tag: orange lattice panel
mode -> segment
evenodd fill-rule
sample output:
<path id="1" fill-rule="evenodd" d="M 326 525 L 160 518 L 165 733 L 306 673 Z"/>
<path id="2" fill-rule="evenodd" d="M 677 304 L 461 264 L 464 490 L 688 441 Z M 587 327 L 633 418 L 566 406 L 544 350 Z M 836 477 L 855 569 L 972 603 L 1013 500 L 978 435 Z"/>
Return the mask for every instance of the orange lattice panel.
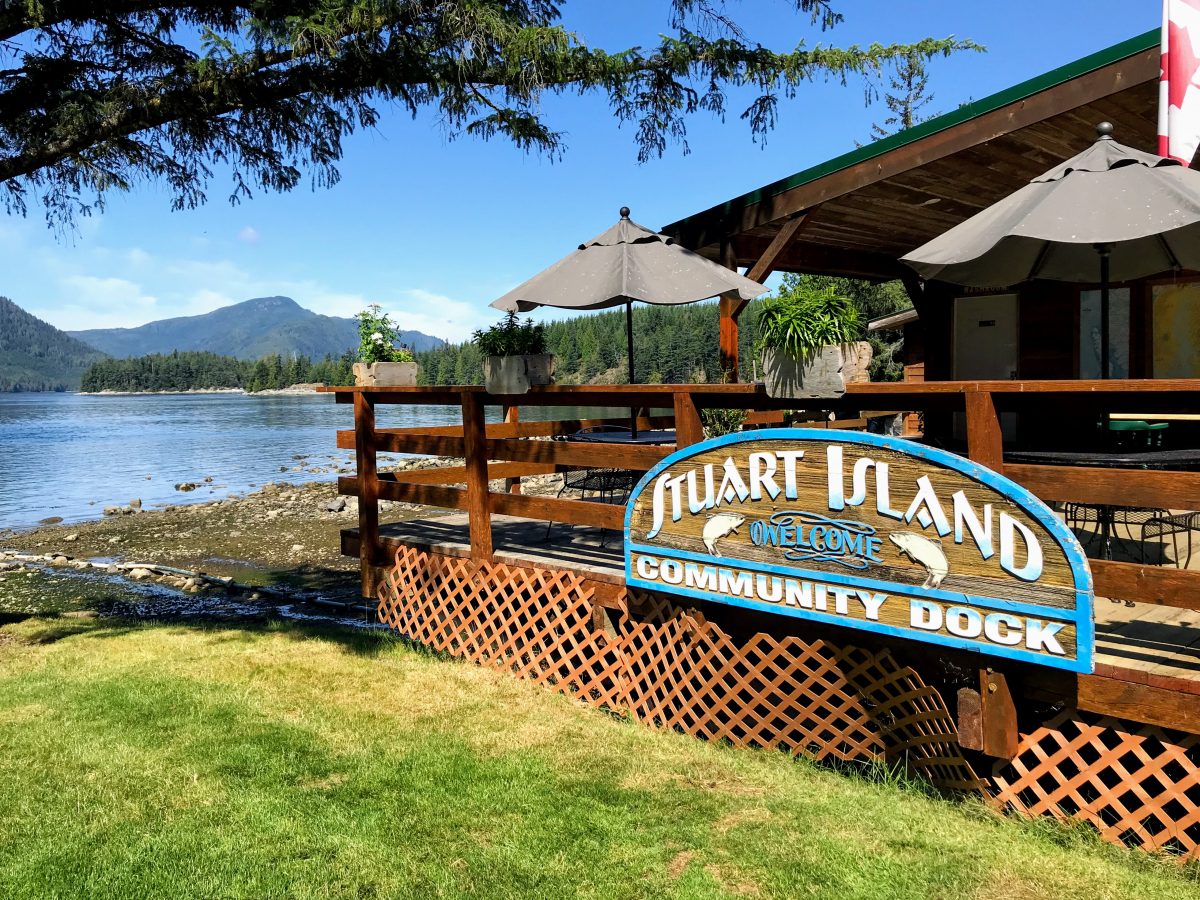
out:
<path id="1" fill-rule="evenodd" d="M 938 692 L 890 656 L 793 636 L 779 638 L 763 633 L 738 641 L 695 611 L 685 611 L 654 595 L 623 597 L 615 628 L 598 621 L 586 579 L 573 572 L 475 562 L 402 547 L 380 591 L 378 618 L 405 636 L 431 648 L 543 683 L 594 705 L 618 711 L 650 725 L 742 746 L 772 747 L 822 760 L 866 761 L 881 757 L 900 761 L 944 787 L 970 789 L 981 785 L 958 748 L 955 725 Z"/>
<path id="2" fill-rule="evenodd" d="M 996 766 L 991 782 L 991 793 L 1001 808 L 1028 815 L 1075 819 L 1090 823 L 1109 841 L 1152 850 L 1166 850 L 1192 858 L 1200 857 L 1200 736 L 1067 710 L 1020 739 L 1018 755 L 1010 763 Z"/>

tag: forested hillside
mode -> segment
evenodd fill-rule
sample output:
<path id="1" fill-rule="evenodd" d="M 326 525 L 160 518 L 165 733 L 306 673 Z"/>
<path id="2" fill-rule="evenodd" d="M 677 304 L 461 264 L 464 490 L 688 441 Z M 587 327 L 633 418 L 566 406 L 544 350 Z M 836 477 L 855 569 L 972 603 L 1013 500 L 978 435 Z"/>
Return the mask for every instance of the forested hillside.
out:
<path id="1" fill-rule="evenodd" d="M 719 381 L 719 309 L 716 301 L 671 307 L 635 304 L 633 313 L 635 376 L 639 383 L 698 383 Z M 625 310 L 619 309 L 547 323 L 546 331 L 548 350 L 556 356 L 556 382 L 560 384 L 627 382 Z M 908 307 L 909 301 L 898 281 L 879 285 L 854 280 L 809 276 L 788 276 L 784 286 L 802 284 L 818 287 L 831 286 L 855 300 L 864 321 Z M 422 383 L 439 385 L 483 383 L 482 358 L 474 344 L 464 343 L 418 353 Z M 739 378 L 744 381 L 757 380 L 759 373 L 753 348 L 758 339 L 759 302 L 752 302 L 739 317 Z M 897 337 L 892 344 L 872 337 L 877 357 L 872 367 L 872 380 L 898 380 L 903 372 L 894 357 L 901 346 Z"/>
<path id="2" fill-rule="evenodd" d="M 104 354 L 32 315 L 7 298 L 0 297 L 0 392 L 16 391 L 73 390 L 79 386 L 80 376 L 92 363 L 104 358 Z"/>
<path id="3" fill-rule="evenodd" d="M 153 354 L 130 359 L 106 359 L 92 366 L 82 377 L 82 390 L 95 392 L 105 390 L 126 392 L 203 390 L 239 388 L 251 391 L 285 388 L 298 383 L 320 382 L 330 384 L 350 384 L 353 380 L 350 368 L 353 361 L 352 353 L 339 358 L 328 356 L 316 363 L 304 356 L 284 357 L 274 354 L 252 362 L 206 352 L 183 351 L 169 354 Z"/>
<path id="4" fill-rule="evenodd" d="M 320 315 L 304 308 L 287 296 L 255 298 L 201 315 L 159 320 L 133 328 L 98 329 L 74 332 L 74 336 L 115 357 L 131 358 L 151 354 L 168 354 L 174 351 L 201 351 L 253 361 L 276 354 L 285 359 L 297 356 L 319 359 L 327 355 L 339 356 L 359 344 L 358 324 L 355 319 Z M 417 349 L 439 346 L 442 340 L 416 331 L 401 331 L 398 336 L 399 344 Z"/>

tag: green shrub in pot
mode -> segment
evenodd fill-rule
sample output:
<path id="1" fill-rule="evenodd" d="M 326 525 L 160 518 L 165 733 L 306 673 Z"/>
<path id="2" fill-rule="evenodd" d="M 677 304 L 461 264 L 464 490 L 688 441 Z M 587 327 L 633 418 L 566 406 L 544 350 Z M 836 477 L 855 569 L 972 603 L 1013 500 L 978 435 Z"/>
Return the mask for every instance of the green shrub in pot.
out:
<path id="1" fill-rule="evenodd" d="M 406 348 L 396 346 L 398 331 L 396 326 L 378 304 L 372 304 L 356 315 L 359 325 L 360 343 L 357 362 L 352 366 L 356 386 L 411 386 L 417 383 L 418 365 L 412 352 Z"/>
<path id="2" fill-rule="evenodd" d="M 871 346 L 861 339 L 862 321 L 855 303 L 831 286 L 815 287 L 797 279 L 786 279 L 778 295 L 764 300 L 758 318 L 758 345 L 767 392 L 770 396 L 801 399 L 840 397 L 849 382 L 866 380 L 871 357 Z"/>
<path id="3" fill-rule="evenodd" d="M 527 392 L 531 385 L 547 385 L 553 382 L 554 357 L 546 351 L 545 326 L 527 319 L 522 323 L 516 313 L 509 311 L 501 322 L 485 330 L 475 330 L 472 340 L 484 357 L 485 388 L 492 394 L 518 394 Z"/>

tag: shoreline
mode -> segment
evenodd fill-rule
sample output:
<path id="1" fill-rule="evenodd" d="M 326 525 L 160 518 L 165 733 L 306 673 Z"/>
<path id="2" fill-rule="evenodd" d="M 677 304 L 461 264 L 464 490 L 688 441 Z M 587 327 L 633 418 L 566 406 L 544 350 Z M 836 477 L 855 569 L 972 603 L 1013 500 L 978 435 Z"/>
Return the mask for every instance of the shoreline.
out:
<path id="1" fill-rule="evenodd" d="M 299 395 L 315 394 L 318 387 L 324 387 L 324 383 L 303 383 L 284 388 L 267 389 L 251 392 L 241 388 L 195 388 L 182 390 L 138 391 L 120 391 L 107 389 L 99 391 L 85 391 L 63 392 L 84 396 L 96 397 L 105 396 L 161 396 L 184 395 L 229 395 L 262 396 Z"/>
<path id="2" fill-rule="evenodd" d="M 338 495 L 336 481 L 316 479 L 301 481 L 272 481 L 244 495 L 128 511 L 81 521 L 38 524 L 27 528 L 0 530 L 0 612 L 5 608 L 5 593 L 14 587 L 2 564 L 20 554 L 40 556 L 44 567 L 82 568 L 75 562 L 102 560 L 116 571 L 136 563 L 152 567 L 172 566 L 267 587 L 330 590 L 340 594 L 358 593 L 360 561 L 341 554 L 341 530 L 358 525 L 358 498 Z M 380 500 L 380 522 L 384 524 L 449 512 L 427 506 Z M 451 466 L 462 462 L 448 457 L 415 457 L 387 467 L 387 471 Z M 556 492 L 558 474 L 527 479 L 529 493 Z M 503 479 L 495 479 L 492 488 L 501 490 Z"/>

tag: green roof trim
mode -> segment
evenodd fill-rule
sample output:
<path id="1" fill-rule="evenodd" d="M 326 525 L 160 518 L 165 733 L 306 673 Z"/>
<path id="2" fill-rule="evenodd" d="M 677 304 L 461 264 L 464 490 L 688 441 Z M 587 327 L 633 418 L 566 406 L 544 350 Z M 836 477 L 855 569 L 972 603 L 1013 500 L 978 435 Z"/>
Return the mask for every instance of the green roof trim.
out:
<path id="1" fill-rule="evenodd" d="M 671 224 L 662 229 L 666 234 L 676 234 L 690 221 L 747 207 L 828 175 L 904 146 L 960 124 L 1129 57 L 1161 46 L 1161 29 L 1155 28 L 1141 34 L 941 115 L 841 155 Z"/>

